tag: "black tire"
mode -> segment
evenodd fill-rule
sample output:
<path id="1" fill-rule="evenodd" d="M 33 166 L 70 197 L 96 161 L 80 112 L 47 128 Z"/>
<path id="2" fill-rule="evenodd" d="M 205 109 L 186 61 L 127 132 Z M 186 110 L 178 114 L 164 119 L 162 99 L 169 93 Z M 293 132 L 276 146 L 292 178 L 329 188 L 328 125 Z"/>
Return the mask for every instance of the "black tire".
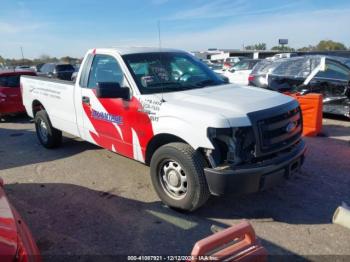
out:
<path id="1" fill-rule="evenodd" d="M 62 132 L 59 130 L 53 127 L 48 116 L 48 115 L 45 110 L 40 110 L 42 111 L 37 112 L 34 119 L 36 131 L 37 136 L 41 144 L 45 147 L 49 149 L 55 148 L 60 146 L 62 141 Z M 43 130 L 42 124 L 44 124 L 46 128 L 46 137 L 42 134 Z"/>
<path id="2" fill-rule="evenodd" d="M 159 148 L 152 157 L 150 165 L 152 182 L 156 192 L 163 203 L 172 208 L 187 211 L 193 211 L 202 206 L 207 201 L 210 196 L 209 190 L 204 173 L 205 161 L 200 153 L 187 144 L 183 143 L 170 143 Z M 187 191 L 181 199 L 177 199 L 172 196 L 163 184 L 164 171 L 162 172 L 167 165 L 167 161 L 173 161 L 179 164 L 181 168 L 181 172 L 184 171 L 186 178 L 186 189 Z"/>

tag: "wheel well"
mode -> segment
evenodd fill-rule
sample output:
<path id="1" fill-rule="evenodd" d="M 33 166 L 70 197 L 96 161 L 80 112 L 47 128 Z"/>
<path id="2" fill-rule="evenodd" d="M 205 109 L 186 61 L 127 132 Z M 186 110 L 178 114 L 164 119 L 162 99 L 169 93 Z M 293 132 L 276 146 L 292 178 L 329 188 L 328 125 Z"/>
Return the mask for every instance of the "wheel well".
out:
<path id="1" fill-rule="evenodd" d="M 41 110 L 45 110 L 45 109 L 41 102 L 37 100 L 34 100 L 32 106 L 32 110 L 34 118 L 36 114 L 36 113 L 40 111 Z"/>
<path id="2" fill-rule="evenodd" d="M 146 151 L 145 162 L 146 165 L 149 165 L 153 154 L 158 148 L 166 144 L 172 143 L 175 142 L 179 142 L 186 143 L 184 140 L 174 135 L 168 134 L 159 134 L 155 136 L 154 136 L 150 142 L 148 143 Z"/>

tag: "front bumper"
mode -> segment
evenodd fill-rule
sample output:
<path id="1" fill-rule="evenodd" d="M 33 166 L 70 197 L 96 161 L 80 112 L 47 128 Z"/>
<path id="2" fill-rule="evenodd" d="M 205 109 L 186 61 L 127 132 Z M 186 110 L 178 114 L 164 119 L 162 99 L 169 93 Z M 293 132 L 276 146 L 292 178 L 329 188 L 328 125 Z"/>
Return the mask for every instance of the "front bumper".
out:
<path id="1" fill-rule="evenodd" d="M 282 153 L 274 158 L 261 163 L 242 167 L 233 167 L 229 166 L 213 168 L 205 168 L 204 171 L 210 191 L 213 195 L 221 195 L 229 192 L 237 195 L 242 194 L 251 193 L 267 189 L 277 184 L 282 180 L 289 177 L 299 170 L 304 161 L 304 156 L 306 149 L 305 141 L 301 140 L 292 150 L 285 153 Z"/>

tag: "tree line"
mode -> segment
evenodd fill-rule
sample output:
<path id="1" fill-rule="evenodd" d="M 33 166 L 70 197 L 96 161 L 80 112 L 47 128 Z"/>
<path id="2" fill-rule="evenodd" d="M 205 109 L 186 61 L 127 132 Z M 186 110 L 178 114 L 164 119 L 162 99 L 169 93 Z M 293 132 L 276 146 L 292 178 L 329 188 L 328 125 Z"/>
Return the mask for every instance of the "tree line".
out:
<path id="1" fill-rule="evenodd" d="M 0 65 L 13 66 L 25 65 L 32 66 L 40 64 L 49 63 L 62 63 L 77 64 L 81 63 L 82 59 L 68 56 L 66 56 L 59 58 L 55 57 L 51 57 L 48 55 L 42 55 L 38 58 L 34 59 L 25 59 L 27 58 L 21 59 L 12 59 L 4 58 L 0 55 Z"/>
<path id="2" fill-rule="evenodd" d="M 78 58 L 74 58 L 69 56 L 61 57 L 62 58 L 51 57 L 48 55 L 41 55 L 40 57 L 32 60 L 30 59 L 6 59 L 0 56 L 0 66 L 3 65 L 11 66 L 26 65 L 31 66 L 46 63 L 56 63 L 60 62 L 64 63 L 77 64 L 81 63 L 82 59 Z M 333 51 L 350 50 L 350 47 L 348 48 L 342 43 L 330 40 L 322 40 L 316 45 L 311 45 L 297 49 L 288 46 L 282 45 L 272 47 L 271 50 L 276 51 L 282 51 L 289 52 L 300 51 L 304 52 L 311 51 Z M 257 44 L 245 46 L 244 50 L 255 50 L 259 51 L 263 50 L 267 50 L 267 45 L 264 43 L 257 43 Z"/>
<path id="3" fill-rule="evenodd" d="M 316 45 L 311 45 L 304 47 L 296 49 L 295 48 L 283 45 L 280 45 L 272 47 L 271 50 L 276 51 L 285 51 L 289 52 L 300 51 L 304 52 L 311 51 L 337 51 L 350 50 L 350 47 L 348 48 L 342 43 L 330 40 L 322 40 Z M 257 44 L 245 46 L 245 50 L 267 50 L 267 47 L 265 43 L 259 43 Z"/>

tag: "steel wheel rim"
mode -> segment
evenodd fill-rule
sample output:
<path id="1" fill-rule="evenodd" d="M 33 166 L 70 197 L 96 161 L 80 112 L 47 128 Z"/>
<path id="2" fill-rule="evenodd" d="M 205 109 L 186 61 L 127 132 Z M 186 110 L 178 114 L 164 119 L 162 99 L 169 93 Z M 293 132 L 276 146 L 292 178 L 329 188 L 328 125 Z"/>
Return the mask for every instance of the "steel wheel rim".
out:
<path id="1" fill-rule="evenodd" d="M 40 137 L 43 141 L 43 142 L 47 142 L 48 140 L 48 131 L 46 123 L 40 119 L 38 121 L 38 129 Z"/>
<path id="2" fill-rule="evenodd" d="M 160 166 L 159 171 L 159 180 L 163 190 L 168 196 L 174 199 L 180 200 L 186 197 L 188 183 L 186 174 L 185 172 L 179 163 L 173 160 L 164 160 Z"/>

